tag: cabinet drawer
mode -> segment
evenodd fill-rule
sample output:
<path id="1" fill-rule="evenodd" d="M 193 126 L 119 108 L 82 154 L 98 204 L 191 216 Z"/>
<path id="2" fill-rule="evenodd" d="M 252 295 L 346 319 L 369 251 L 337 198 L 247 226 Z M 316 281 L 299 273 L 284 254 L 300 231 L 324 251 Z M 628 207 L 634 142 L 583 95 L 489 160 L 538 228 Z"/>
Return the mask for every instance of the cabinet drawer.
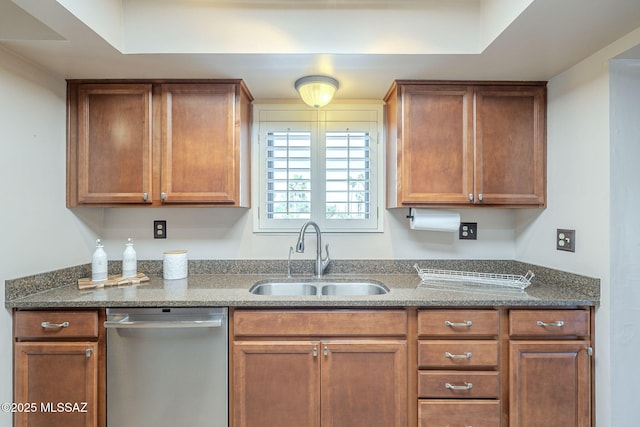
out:
<path id="1" fill-rule="evenodd" d="M 510 336 L 538 336 L 542 337 L 555 336 L 589 336 L 589 312 L 586 310 L 511 310 L 509 316 L 509 330 Z"/>
<path id="2" fill-rule="evenodd" d="M 418 312 L 418 334 L 424 336 L 497 336 L 499 331 L 498 324 L 498 310 L 431 310 Z"/>
<path id="3" fill-rule="evenodd" d="M 405 310 L 255 310 L 236 310 L 233 315 L 234 335 L 239 336 L 374 336 L 405 336 L 407 332 L 407 314 Z"/>
<path id="4" fill-rule="evenodd" d="M 499 372 L 477 372 L 472 371 L 466 372 L 442 371 L 421 371 L 418 375 L 418 397 L 423 398 L 499 398 Z"/>
<path id="5" fill-rule="evenodd" d="M 15 336 L 19 339 L 45 339 L 68 338 L 94 338 L 98 337 L 98 313 L 94 311 L 17 311 L 14 315 Z"/>
<path id="6" fill-rule="evenodd" d="M 420 340 L 418 346 L 418 363 L 420 367 L 439 367 L 453 368 L 466 367 L 495 367 L 498 363 L 498 345 L 497 341 L 487 340 L 488 341 L 470 340 Z"/>
<path id="7" fill-rule="evenodd" d="M 500 425 L 500 405 L 499 401 L 458 401 L 431 400 L 427 401 L 419 401 L 419 427 L 467 426 L 480 427 L 496 427 Z"/>

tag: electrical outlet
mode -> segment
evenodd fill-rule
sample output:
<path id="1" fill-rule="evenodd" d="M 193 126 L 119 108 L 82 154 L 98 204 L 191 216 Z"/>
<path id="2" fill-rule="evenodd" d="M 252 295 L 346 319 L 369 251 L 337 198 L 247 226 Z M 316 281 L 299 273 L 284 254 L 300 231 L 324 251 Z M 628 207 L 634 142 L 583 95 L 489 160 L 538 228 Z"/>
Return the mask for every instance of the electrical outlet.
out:
<path id="1" fill-rule="evenodd" d="M 464 240 L 477 240 L 477 223 L 469 223 L 465 222 L 460 224 L 459 233 L 459 239 Z"/>
<path id="2" fill-rule="evenodd" d="M 154 220 L 154 239 L 166 239 L 167 231 L 167 225 L 166 220 Z"/>
<path id="3" fill-rule="evenodd" d="M 557 229 L 556 238 L 556 249 L 563 251 L 575 252 L 575 230 L 567 229 Z"/>

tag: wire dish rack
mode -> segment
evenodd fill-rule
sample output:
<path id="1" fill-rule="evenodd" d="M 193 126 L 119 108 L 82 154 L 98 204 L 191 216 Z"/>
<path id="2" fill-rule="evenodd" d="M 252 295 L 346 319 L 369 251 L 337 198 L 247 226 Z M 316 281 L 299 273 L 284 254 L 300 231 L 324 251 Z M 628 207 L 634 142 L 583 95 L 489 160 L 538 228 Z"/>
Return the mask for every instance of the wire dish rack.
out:
<path id="1" fill-rule="evenodd" d="M 433 269 L 424 269 L 415 264 L 414 267 L 422 281 L 421 285 L 431 282 L 445 282 L 449 283 L 454 282 L 467 285 L 468 284 L 498 286 L 523 290 L 529 286 L 535 274 L 530 270 L 524 275 L 514 275 L 457 271 Z"/>

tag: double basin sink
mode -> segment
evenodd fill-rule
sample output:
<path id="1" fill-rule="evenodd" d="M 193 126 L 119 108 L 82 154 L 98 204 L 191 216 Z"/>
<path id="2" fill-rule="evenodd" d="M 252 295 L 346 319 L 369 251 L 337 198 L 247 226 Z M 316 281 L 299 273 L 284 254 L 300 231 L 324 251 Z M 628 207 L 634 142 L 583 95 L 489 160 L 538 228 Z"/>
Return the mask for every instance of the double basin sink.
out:
<path id="1" fill-rule="evenodd" d="M 335 296 L 369 296 L 386 294 L 390 291 L 386 286 L 379 282 L 370 280 L 323 280 L 319 279 L 315 280 L 302 280 L 292 281 L 279 279 L 277 280 L 265 280 L 255 283 L 249 290 L 252 294 L 268 296 L 312 296 L 316 295 Z"/>

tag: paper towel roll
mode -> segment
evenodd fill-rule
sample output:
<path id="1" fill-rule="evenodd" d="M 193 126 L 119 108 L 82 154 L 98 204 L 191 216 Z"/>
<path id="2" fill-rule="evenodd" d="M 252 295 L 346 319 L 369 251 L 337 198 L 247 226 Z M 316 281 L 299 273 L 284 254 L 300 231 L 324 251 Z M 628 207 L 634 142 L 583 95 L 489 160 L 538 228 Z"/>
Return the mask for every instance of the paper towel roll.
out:
<path id="1" fill-rule="evenodd" d="M 426 230 L 435 231 L 456 232 L 459 230 L 460 222 L 460 213 L 453 211 L 435 209 L 413 209 L 412 207 L 410 214 L 410 228 L 414 230 Z"/>
<path id="2" fill-rule="evenodd" d="M 174 250 L 164 252 L 163 263 L 163 277 L 167 280 L 182 279 L 187 277 L 188 273 L 188 269 L 187 250 Z"/>

